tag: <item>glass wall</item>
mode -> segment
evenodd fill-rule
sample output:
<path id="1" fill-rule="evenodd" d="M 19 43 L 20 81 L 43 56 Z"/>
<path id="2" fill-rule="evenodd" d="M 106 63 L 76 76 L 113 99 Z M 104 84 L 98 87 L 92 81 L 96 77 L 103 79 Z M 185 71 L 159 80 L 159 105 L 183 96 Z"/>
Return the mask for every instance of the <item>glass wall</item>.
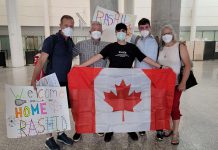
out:
<path id="1" fill-rule="evenodd" d="M 189 41 L 190 39 L 190 32 L 180 32 L 180 40 L 183 41 Z"/>
<path id="2" fill-rule="evenodd" d="M 218 41 L 218 31 L 197 31 L 196 34 L 196 40 L 209 41 Z M 183 41 L 189 41 L 190 39 L 190 32 L 188 31 L 181 31 L 180 34 L 180 40 Z"/>

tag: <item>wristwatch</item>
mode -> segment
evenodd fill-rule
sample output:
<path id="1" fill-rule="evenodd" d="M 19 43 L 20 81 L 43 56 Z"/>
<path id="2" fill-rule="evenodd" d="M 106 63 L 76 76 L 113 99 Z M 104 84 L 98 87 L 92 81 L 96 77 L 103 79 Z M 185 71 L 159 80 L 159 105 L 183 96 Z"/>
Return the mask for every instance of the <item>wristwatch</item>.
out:
<path id="1" fill-rule="evenodd" d="M 162 69 L 163 67 L 163 65 L 160 65 L 159 69 Z"/>

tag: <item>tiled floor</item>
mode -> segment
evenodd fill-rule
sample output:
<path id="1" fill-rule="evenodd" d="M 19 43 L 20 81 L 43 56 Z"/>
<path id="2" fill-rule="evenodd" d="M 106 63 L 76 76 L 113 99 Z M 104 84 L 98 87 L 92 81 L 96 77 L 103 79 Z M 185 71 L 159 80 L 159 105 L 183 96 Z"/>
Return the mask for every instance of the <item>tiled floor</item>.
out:
<path id="1" fill-rule="evenodd" d="M 199 61 L 194 63 L 194 72 L 200 84 L 194 88 L 184 92 L 181 101 L 181 110 L 183 115 L 180 128 L 180 136 L 181 140 L 179 146 L 172 146 L 170 143 L 170 138 L 166 138 L 161 142 L 157 142 L 154 140 L 155 132 L 148 132 L 146 137 L 140 137 L 139 141 L 135 142 L 131 141 L 126 134 L 116 134 L 110 143 L 104 143 L 103 138 L 92 134 L 83 136 L 82 140 L 72 146 L 65 146 L 61 145 L 63 149 L 93 150 L 108 149 L 118 150 L 123 149 L 140 150 L 144 149 L 149 150 L 218 150 L 218 61 Z M 29 85 L 30 83 L 33 67 L 28 65 L 28 67 L 14 68 L 0 68 L 0 150 L 32 150 L 45 149 L 44 142 L 46 137 L 45 135 L 20 139 L 8 139 L 6 136 L 5 111 L 4 84 Z M 73 121 L 72 122 L 72 131 L 66 132 L 71 136 L 74 134 Z"/>

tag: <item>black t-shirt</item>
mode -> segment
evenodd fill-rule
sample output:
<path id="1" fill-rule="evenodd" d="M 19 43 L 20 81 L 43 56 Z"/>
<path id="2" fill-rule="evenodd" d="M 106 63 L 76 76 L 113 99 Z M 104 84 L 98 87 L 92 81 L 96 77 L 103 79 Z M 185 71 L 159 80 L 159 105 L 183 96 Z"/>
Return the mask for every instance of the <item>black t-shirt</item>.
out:
<path id="1" fill-rule="evenodd" d="M 126 45 L 121 45 L 116 42 L 108 45 L 103 49 L 102 50 L 100 53 L 103 57 L 104 59 L 108 58 L 110 62 L 109 67 L 112 68 L 131 68 L 133 63 L 136 57 L 140 62 L 147 56 L 143 54 L 135 45 L 130 43 L 126 43 Z"/>

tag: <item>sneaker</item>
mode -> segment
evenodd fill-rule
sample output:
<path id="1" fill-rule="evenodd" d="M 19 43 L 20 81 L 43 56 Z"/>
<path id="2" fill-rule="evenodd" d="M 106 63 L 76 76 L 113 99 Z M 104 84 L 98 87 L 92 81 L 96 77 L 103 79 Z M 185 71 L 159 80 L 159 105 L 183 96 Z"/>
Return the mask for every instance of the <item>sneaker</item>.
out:
<path id="1" fill-rule="evenodd" d="M 113 132 L 108 132 L 110 133 L 106 133 L 104 137 L 104 141 L 106 142 L 110 142 L 112 138 L 113 134 Z"/>
<path id="2" fill-rule="evenodd" d="M 73 144 L 73 140 L 70 138 L 64 133 L 61 134 L 57 136 L 57 141 L 63 143 L 67 145 L 72 145 Z"/>
<path id="3" fill-rule="evenodd" d="M 137 141 L 138 139 L 138 134 L 137 136 L 136 132 L 128 132 L 129 136 L 133 141 Z"/>
<path id="4" fill-rule="evenodd" d="M 81 138 L 81 134 L 75 133 L 73 137 L 73 141 L 78 142 Z"/>
<path id="5" fill-rule="evenodd" d="M 53 137 L 52 137 L 48 139 L 47 139 L 45 143 L 45 146 L 50 150 L 60 150 L 60 146 L 56 143 Z"/>
<path id="6" fill-rule="evenodd" d="M 103 137 L 104 135 L 104 133 L 97 133 L 98 136 Z"/>
<path id="7" fill-rule="evenodd" d="M 144 131 L 143 131 L 139 132 L 140 137 L 141 136 L 143 136 L 147 133 Z"/>
<path id="8" fill-rule="evenodd" d="M 158 141 L 162 141 L 164 136 L 164 134 L 163 130 L 157 130 L 156 137 L 157 142 Z"/>

